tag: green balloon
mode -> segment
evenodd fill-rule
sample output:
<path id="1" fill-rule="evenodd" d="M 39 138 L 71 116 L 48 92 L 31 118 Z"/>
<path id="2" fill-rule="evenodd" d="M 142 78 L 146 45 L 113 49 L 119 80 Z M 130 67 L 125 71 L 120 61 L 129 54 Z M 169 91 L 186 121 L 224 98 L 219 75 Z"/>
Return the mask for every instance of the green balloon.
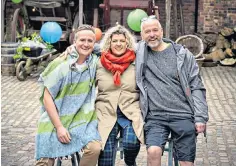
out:
<path id="1" fill-rule="evenodd" d="M 22 2 L 22 0 L 12 0 L 13 3 L 18 3 Z"/>
<path id="2" fill-rule="evenodd" d="M 132 11 L 131 11 L 128 16 L 127 19 L 128 26 L 134 31 L 139 32 L 141 31 L 141 26 L 140 28 L 141 23 L 141 19 L 149 16 L 147 14 L 144 10 L 140 9 L 136 9 Z"/>

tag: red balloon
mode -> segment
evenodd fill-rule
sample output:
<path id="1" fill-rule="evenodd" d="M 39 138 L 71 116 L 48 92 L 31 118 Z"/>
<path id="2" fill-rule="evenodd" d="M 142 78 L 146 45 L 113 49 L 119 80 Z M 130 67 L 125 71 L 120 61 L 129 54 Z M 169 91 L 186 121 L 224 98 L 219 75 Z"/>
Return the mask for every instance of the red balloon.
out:
<path id="1" fill-rule="evenodd" d="M 102 32 L 101 29 L 97 28 L 93 28 L 95 29 L 96 41 L 97 41 L 101 40 L 102 36 Z"/>

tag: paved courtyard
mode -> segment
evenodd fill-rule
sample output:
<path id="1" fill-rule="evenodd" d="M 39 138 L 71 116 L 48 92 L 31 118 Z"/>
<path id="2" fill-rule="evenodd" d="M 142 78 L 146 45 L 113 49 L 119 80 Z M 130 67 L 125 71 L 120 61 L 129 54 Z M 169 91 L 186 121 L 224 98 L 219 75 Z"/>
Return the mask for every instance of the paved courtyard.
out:
<path id="1" fill-rule="evenodd" d="M 236 68 L 217 66 L 219 67 L 206 68 L 202 68 L 201 73 L 203 77 L 204 83 L 207 89 L 207 99 L 209 107 L 209 113 L 210 119 L 207 128 L 207 140 L 200 134 L 197 141 L 197 156 L 195 164 L 197 166 L 236 166 Z M 30 78 L 23 82 L 18 81 L 15 77 L 10 77 L 2 76 L 1 79 L 1 166 L 34 166 L 34 138 L 37 124 L 37 120 L 39 117 L 39 107 L 40 109 L 39 98 L 40 90 L 36 79 L 30 79 Z M 146 166 L 146 149 L 143 145 L 137 159 L 137 166 Z M 120 159 L 118 153 L 116 163 L 117 166 L 123 166 L 124 162 Z M 165 153 L 162 162 L 162 166 L 167 166 L 167 158 Z M 72 165 L 67 161 L 63 161 L 63 165 Z"/>

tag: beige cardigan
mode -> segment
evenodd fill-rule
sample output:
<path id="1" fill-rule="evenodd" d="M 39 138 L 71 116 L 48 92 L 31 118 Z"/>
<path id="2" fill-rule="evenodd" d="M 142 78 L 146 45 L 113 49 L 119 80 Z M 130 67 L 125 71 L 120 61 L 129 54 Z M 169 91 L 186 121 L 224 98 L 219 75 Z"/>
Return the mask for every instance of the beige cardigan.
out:
<path id="1" fill-rule="evenodd" d="M 121 111 L 128 119 L 132 121 L 132 125 L 134 129 L 136 135 L 141 143 L 144 143 L 143 122 L 141 111 L 139 105 L 139 91 L 137 88 L 135 80 L 135 68 L 134 63 L 129 66 L 124 72 L 121 76 L 121 86 L 115 86 L 114 84 L 113 77 L 112 73 L 104 68 L 99 60 L 97 67 L 96 80 L 96 84 L 98 88 L 98 92 L 95 106 L 98 118 L 98 129 L 102 139 L 103 149 L 104 149 L 107 139 L 109 135 L 117 120 L 117 106 L 119 105 Z"/>

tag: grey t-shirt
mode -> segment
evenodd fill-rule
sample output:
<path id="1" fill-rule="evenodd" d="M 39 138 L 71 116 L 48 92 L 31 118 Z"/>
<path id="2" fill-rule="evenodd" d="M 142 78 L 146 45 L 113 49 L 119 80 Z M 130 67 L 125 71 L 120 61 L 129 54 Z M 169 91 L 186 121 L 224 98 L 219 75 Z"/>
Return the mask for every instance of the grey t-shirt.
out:
<path id="1" fill-rule="evenodd" d="M 170 115 L 183 116 L 188 118 L 193 116 L 190 106 L 181 87 L 178 76 L 177 67 L 177 58 L 173 46 L 169 45 L 166 49 L 160 52 L 149 50 L 145 72 L 144 84 L 147 89 L 148 99 L 149 115 L 153 116 L 158 115 L 162 115 L 169 112 Z"/>

